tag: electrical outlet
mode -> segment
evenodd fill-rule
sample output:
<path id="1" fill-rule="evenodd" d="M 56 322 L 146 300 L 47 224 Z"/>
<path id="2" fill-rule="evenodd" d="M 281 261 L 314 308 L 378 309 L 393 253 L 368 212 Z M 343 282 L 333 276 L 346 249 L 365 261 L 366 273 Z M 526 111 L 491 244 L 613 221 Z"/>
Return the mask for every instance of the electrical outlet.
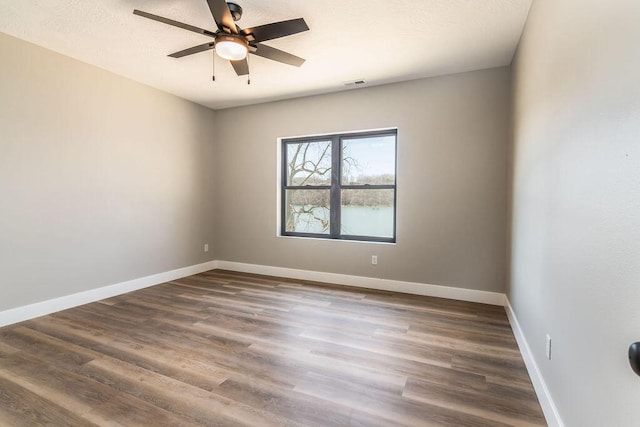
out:
<path id="1" fill-rule="evenodd" d="M 552 341 L 551 343 L 551 338 L 548 333 L 546 336 L 546 355 L 549 361 L 550 359 L 551 361 L 551 349 Z"/>
<path id="2" fill-rule="evenodd" d="M 206 244 L 204 244 L 204 252 L 208 252 L 209 251 L 209 247 L 208 243 Z"/>
<path id="3" fill-rule="evenodd" d="M 378 261 L 378 257 L 376 255 L 372 255 L 371 260 L 371 264 L 373 265 L 377 265 Z"/>

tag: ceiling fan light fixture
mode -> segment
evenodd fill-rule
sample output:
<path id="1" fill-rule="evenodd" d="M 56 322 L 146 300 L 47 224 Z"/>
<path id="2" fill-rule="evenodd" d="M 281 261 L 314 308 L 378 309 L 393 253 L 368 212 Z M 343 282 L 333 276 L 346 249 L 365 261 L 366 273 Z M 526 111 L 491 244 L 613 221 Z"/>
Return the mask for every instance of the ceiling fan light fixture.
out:
<path id="1" fill-rule="evenodd" d="M 217 37 L 215 41 L 215 52 L 221 57 L 228 60 L 236 61 L 246 58 L 248 51 L 248 44 L 242 37 L 232 34 L 222 34 Z"/>

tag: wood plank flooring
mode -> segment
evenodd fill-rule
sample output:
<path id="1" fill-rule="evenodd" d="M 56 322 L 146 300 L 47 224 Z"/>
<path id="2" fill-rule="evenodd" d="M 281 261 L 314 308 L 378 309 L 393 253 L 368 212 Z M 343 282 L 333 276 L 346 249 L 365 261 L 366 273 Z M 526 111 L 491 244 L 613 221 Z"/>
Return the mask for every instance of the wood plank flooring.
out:
<path id="1" fill-rule="evenodd" d="M 505 314 L 500 307 L 215 270 L 54 314 L 0 329 L 0 426 L 54 425 L 59 426 L 183 426 L 193 425 L 222 426 L 545 426 L 544 418 Z"/>

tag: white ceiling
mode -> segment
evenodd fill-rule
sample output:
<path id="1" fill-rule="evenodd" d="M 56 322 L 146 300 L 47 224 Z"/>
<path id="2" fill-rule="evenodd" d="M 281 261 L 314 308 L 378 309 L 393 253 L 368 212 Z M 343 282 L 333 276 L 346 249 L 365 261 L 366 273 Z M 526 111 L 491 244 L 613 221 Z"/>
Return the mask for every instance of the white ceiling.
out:
<path id="1" fill-rule="evenodd" d="M 134 8 L 214 31 L 215 25 L 205 0 L 0 0 L 0 31 L 209 107 L 216 109 L 348 89 L 343 82 L 365 79 L 368 86 L 432 76 L 501 66 L 510 64 L 532 0 L 237 0 L 245 12 L 238 24 L 244 28 L 303 16 L 311 30 L 264 43 L 307 59 L 302 67 L 298 68 L 250 55 L 251 85 L 247 85 L 246 77 L 238 77 L 227 62 L 216 57 L 216 82 L 212 82 L 212 51 L 177 59 L 166 57 L 170 53 L 213 40 L 208 37 L 133 15 Z"/>

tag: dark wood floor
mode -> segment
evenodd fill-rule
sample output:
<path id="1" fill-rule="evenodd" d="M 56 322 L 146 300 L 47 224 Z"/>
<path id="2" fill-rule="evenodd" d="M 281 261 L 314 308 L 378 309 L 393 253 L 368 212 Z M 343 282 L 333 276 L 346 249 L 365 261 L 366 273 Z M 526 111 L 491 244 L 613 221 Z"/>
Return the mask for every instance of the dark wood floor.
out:
<path id="1" fill-rule="evenodd" d="M 178 426 L 182 425 L 251 426 L 353 426 L 430 425 L 465 426 L 546 425 L 503 308 L 499 307 L 251 275 L 215 270 L 0 329 L 0 426 L 67 425 Z"/>

